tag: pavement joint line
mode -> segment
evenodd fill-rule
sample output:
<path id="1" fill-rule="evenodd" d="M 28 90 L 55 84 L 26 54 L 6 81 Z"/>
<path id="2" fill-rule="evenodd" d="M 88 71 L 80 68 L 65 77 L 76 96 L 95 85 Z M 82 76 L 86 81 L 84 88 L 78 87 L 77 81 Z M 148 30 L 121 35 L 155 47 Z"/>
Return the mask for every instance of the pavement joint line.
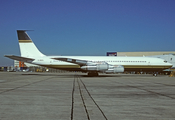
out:
<path id="1" fill-rule="evenodd" d="M 75 86 L 75 75 L 74 77 L 73 85 L 72 94 L 72 100 L 71 113 L 71 120 L 73 120 L 73 116 L 74 104 L 74 98 Z"/>
<path id="2" fill-rule="evenodd" d="M 99 106 L 93 98 L 90 93 L 86 87 L 84 83 L 79 76 L 78 77 L 83 85 L 85 89 L 89 96 L 95 104 L 102 114 L 105 119 L 108 120 L 101 108 Z"/>
<path id="3" fill-rule="evenodd" d="M 139 87 L 130 85 L 125 85 L 129 87 L 135 88 L 146 91 L 147 92 L 161 96 L 167 97 L 173 99 L 175 99 L 175 98 L 161 93 L 156 92 L 149 90 L 144 89 Z M 115 82 L 117 83 L 124 84 L 119 82 L 114 81 L 111 82 Z M 110 79 L 110 81 L 111 81 L 111 80 Z"/>
<path id="4" fill-rule="evenodd" d="M 156 83 L 154 84 L 158 84 L 166 86 L 170 86 L 175 87 L 175 85 L 171 85 L 160 83 Z"/>
<path id="5" fill-rule="evenodd" d="M 78 78 L 78 76 L 75 77 L 77 77 L 77 81 L 80 94 L 84 107 L 85 111 L 86 111 L 87 119 L 90 120 L 89 114 L 84 100 L 82 92 Z"/>
<path id="6" fill-rule="evenodd" d="M 48 78 L 46 79 L 34 82 L 24 85 L 20 86 L 10 89 L 0 92 L 0 94 L 1 94 L 15 90 L 21 88 L 32 85 L 33 84 L 34 84 L 44 81 L 48 80 Z"/>
<path id="7" fill-rule="evenodd" d="M 149 92 L 153 94 L 157 94 L 158 95 L 167 97 L 173 99 L 175 99 L 175 98 L 164 94 L 152 91 L 140 88 L 139 87 L 131 86 L 132 87 L 143 90 Z"/>

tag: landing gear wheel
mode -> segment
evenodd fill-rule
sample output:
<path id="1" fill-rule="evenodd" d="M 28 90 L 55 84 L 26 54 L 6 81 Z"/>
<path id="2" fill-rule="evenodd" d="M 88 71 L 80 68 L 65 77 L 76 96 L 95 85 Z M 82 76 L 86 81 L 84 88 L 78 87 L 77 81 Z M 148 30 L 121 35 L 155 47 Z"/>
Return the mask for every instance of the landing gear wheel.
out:
<path id="1" fill-rule="evenodd" d="M 98 76 L 98 72 L 88 72 L 88 76 Z"/>
<path id="2" fill-rule="evenodd" d="M 156 76 L 155 77 L 159 74 L 156 72 L 152 74 L 154 75 L 152 76 Z"/>

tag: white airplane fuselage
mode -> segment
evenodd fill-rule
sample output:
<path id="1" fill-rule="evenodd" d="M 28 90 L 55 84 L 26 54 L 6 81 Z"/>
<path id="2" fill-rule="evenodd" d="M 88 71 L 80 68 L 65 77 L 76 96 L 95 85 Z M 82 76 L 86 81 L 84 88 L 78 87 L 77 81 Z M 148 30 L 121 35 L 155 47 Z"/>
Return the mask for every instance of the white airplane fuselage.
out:
<path id="1" fill-rule="evenodd" d="M 164 69 L 167 69 L 172 66 L 170 63 L 168 63 L 162 59 L 157 58 L 141 57 L 121 57 L 97 56 L 99 57 L 95 56 L 45 56 L 41 57 L 35 58 L 35 60 L 31 63 L 34 64 L 47 67 L 49 68 L 53 68 L 66 70 L 73 71 L 71 70 L 83 71 L 79 65 L 73 63 L 63 62 L 65 61 L 55 60 L 51 58 L 58 58 L 56 57 L 63 58 L 72 58 L 82 60 L 86 60 L 95 63 L 99 64 L 97 63 L 105 62 L 111 65 L 116 66 L 121 65 L 124 67 L 125 71 L 149 71 L 153 72 L 156 71 L 160 71 Z"/>

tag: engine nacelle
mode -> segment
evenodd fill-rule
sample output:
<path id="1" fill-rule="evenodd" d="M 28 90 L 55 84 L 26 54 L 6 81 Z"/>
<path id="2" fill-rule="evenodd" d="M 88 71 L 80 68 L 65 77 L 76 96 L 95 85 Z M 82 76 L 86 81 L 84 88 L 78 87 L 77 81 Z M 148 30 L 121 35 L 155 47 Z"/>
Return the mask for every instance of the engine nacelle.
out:
<path id="1" fill-rule="evenodd" d="M 116 66 L 109 66 L 109 68 L 106 72 L 105 70 L 105 73 L 120 73 L 124 72 L 124 67 L 120 65 Z"/>
<path id="2" fill-rule="evenodd" d="M 93 64 L 95 65 L 91 64 L 93 65 L 82 66 L 81 69 L 91 71 L 105 71 L 109 69 L 109 65 L 107 64 Z"/>

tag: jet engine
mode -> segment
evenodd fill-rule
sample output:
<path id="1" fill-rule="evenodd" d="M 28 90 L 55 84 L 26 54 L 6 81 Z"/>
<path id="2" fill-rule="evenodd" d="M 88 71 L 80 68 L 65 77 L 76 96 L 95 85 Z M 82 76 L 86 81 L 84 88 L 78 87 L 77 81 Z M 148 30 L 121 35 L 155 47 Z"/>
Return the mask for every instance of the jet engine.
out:
<path id="1" fill-rule="evenodd" d="M 107 64 L 90 64 L 86 66 L 82 66 L 81 69 L 89 71 L 105 71 L 109 69 L 109 65 Z"/>
<path id="2" fill-rule="evenodd" d="M 112 65 L 108 67 L 110 68 L 106 71 L 104 72 L 107 73 L 120 73 L 124 72 L 124 67 L 120 65 L 116 66 L 112 66 Z"/>
<path id="3" fill-rule="evenodd" d="M 88 71 L 100 71 L 98 72 L 102 71 L 100 72 L 111 73 L 120 73 L 124 72 L 124 67 L 120 65 L 116 66 L 110 65 L 109 64 L 104 62 L 104 63 L 97 64 L 92 62 L 89 62 L 89 64 L 88 62 L 86 66 L 82 66 L 81 69 Z"/>

